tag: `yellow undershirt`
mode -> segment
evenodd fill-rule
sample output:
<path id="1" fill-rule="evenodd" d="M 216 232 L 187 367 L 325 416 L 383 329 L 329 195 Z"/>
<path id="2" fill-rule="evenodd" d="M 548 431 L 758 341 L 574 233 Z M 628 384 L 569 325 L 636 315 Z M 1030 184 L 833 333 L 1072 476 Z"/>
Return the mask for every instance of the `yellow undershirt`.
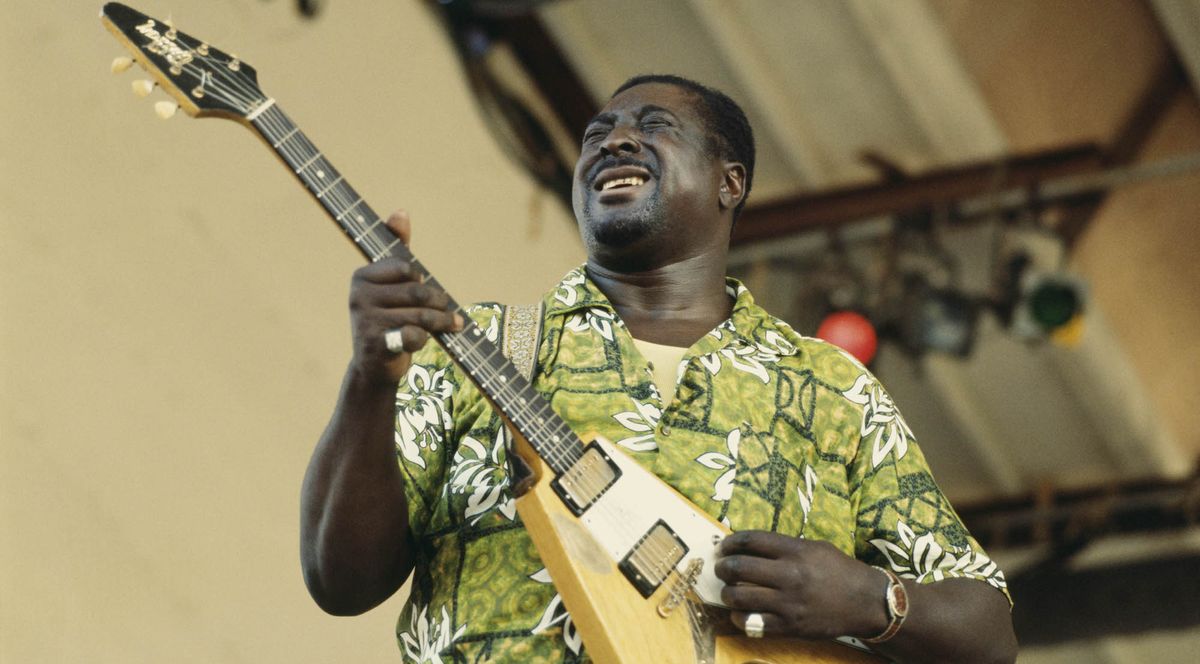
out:
<path id="1" fill-rule="evenodd" d="M 649 361 L 653 376 L 653 380 L 662 398 L 664 411 L 673 399 L 675 392 L 678 366 L 688 348 L 663 345 L 640 340 L 635 338 L 634 343 L 639 352 Z"/>

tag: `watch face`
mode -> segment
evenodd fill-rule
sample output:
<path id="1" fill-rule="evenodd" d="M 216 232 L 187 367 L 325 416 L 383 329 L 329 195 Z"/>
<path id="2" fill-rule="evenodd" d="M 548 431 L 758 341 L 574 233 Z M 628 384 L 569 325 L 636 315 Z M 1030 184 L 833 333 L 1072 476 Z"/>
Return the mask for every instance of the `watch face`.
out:
<path id="1" fill-rule="evenodd" d="M 888 603 L 890 611 L 894 617 L 902 617 L 906 616 L 908 608 L 907 595 L 906 590 L 901 583 L 892 583 L 888 589 Z"/>

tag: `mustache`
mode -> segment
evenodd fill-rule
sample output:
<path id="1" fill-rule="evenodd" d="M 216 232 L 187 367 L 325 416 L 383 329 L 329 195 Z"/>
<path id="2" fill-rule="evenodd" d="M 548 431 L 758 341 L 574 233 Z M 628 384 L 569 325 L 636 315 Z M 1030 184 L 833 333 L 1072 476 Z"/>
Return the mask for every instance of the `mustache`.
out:
<path id="1" fill-rule="evenodd" d="M 593 183 L 599 173 L 606 169 L 621 166 L 634 166 L 646 169 L 656 179 L 660 176 L 656 167 L 647 162 L 639 160 L 627 155 L 604 157 L 590 168 L 587 178 L 589 185 Z"/>

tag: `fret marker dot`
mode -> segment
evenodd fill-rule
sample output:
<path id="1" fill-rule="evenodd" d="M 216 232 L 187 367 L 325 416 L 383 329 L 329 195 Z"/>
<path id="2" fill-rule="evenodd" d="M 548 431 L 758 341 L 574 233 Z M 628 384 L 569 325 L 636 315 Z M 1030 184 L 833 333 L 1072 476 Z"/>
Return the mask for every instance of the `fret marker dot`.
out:
<path id="1" fill-rule="evenodd" d="M 325 172 L 322 170 L 318 170 L 316 173 L 317 177 L 322 178 L 326 177 L 325 176 Z"/>
<path id="2" fill-rule="evenodd" d="M 365 219 L 362 215 L 359 215 L 355 217 L 357 222 L 362 223 L 366 220 Z"/>

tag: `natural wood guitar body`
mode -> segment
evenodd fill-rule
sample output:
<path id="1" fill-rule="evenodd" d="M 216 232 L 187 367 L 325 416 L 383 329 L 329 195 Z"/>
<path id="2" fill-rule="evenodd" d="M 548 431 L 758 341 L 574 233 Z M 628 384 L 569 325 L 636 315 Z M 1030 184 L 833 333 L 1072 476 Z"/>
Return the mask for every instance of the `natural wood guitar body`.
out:
<path id="1" fill-rule="evenodd" d="M 649 597 L 643 597 L 620 570 L 610 553 L 593 536 L 586 525 L 569 510 L 551 486 L 552 474 L 535 456 L 532 466 L 537 480 L 516 502 L 517 508 L 593 660 L 600 664 L 664 663 L 669 664 L 877 664 L 885 660 L 839 643 L 777 638 L 749 639 L 731 623 L 725 610 L 701 604 L 693 594 L 664 618 L 658 610 L 680 579 L 678 570 Z M 664 497 L 670 494 L 686 502 L 666 484 L 660 482 Z M 726 534 L 731 531 L 692 506 Z M 653 511 L 655 496 L 646 496 L 645 509 Z"/>

